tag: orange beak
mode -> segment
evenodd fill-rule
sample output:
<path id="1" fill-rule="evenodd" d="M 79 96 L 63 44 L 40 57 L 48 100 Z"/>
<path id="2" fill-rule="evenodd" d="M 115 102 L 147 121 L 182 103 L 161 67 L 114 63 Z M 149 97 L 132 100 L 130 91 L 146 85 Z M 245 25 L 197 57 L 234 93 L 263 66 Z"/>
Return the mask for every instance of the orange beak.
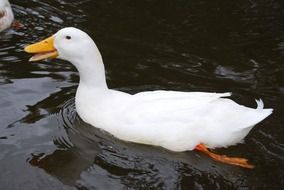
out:
<path id="1" fill-rule="evenodd" d="M 37 61 L 49 58 L 54 58 L 58 57 L 58 53 L 54 46 L 54 36 L 52 36 L 46 39 L 41 41 L 34 44 L 29 45 L 25 47 L 24 51 L 28 53 L 31 53 L 36 54 L 30 58 L 29 61 Z"/>

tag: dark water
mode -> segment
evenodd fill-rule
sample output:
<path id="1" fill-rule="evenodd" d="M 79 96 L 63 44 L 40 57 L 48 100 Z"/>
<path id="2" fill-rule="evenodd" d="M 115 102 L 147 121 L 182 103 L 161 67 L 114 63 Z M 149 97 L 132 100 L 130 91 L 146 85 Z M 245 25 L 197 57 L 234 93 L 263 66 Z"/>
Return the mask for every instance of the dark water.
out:
<path id="1" fill-rule="evenodd" d="M 10 190 L 23 189 L 35 190 L 58 189 L 236 189 L 282 189 L 284 185 L 284 106 L 284 4 L 282 0 L 240 0 L 236 1 L 168 0 L 48 0 L 11 0 L 16 17 L 25 27 L 8 30 L 0 34 L 0 189 Z M 86 31 L 93 37 L 102 53 L 106 67 L 109 87 L 132 93 L 145 90 L 166 89 L 188 91 L 233 92 L 233 99 L 242 104 L 255 107 L 254 98 L 263 98 L 265 106 L 275 108 L 274 114 L 256 127 L 252 131 L 247 137 L 245 143 L 226 149 L 216 150 L 221 153 L 246 157 L 257 167 L 253 171 L 219 163 L 197 152 L 172 153 L 161 148 L 122 142 L 82 122 L 76 113 L 74 102 L 75 91 L 78 84 L 78 74 L 73 66 L 66 62 L 57 60 L 32 63 L 27 62 L 29 56 L 22 51 L 25 45 L 42 39 L 54 33 L 61 28 L 68 26 L 76 26 Z"/>

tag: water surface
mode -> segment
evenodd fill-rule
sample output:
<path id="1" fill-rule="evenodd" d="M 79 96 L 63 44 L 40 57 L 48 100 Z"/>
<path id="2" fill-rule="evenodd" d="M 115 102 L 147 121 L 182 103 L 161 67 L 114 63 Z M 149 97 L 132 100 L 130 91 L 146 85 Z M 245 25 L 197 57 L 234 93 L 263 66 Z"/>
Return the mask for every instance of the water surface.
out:
<path id="1" fill-rule="evenodd" d="M 11 0 L 16 17 L 25 27 L 8 30 L 0 34 L 0 170 L 0 189 L 14 190 L 19 189 L 131 189 L 280 189 L 284 187 L 284 144 L 283 140 L 284 130 L 284 79 L 284 5 L 281 0 L 242 0 L 229 2 L 225 1 L 179 0 L 175 1 L 163 0 L 86 0 L 82 1 L 70 0 Z M 148 90 L 165 89 L 186 91 L 233 92 L 232 99 L 247 106 L 256 107 L 255 98 L 262 98 L 266 107 L 274 108 L 274 114 L 254 128 L 247 137 L 244 144 L 216 151 L 226 154 L 247 157 L 256 167 L 253 171 L 216 162 L 197 152 L 174 153 L 161 148 L 123 142 L 83 122 L 75 112 L 74 98 L 79 78 L 77 71 L 72 65 L 64 61 L 56 60 L 29 63 L 27 54 L 23 52 L 23 46 L 42 39 L 67 26 L 75 26 L 89 33 L 95 41 L 103 56 L 106 68 L 107 80 L 109 87 L 131 93 Z"/>

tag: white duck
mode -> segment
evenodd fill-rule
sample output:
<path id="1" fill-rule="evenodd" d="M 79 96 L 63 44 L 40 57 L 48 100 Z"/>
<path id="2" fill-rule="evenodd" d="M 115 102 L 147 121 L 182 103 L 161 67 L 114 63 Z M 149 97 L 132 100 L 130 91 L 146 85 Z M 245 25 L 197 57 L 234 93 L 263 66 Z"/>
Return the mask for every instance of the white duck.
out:
<path id="1" fill-rule="evenodd" d="M 96 127 L 103 129 L 118 138 L 127 141 L 152 145 L 160 146 L 173 151 L 186 151 L 196 149 L 205 153 L 217 160 L 227 163 L 249 168 L 253 167 L 243 158 L 233 158 L 212 153 L 206 148 L 226 147 L 230 145 L 234 145 L 242 141 L 252 128 L 256 124 L 263 120 L 272 113 L 273 109 L 263 109 L 263 103 L 261 100 L 257 101 L 257 108 L 253 109 L 240 105 L 229 99 L 225 98 L 230 96 L 230 93 L 181 92 L 175 91 L 154 91 L 142 92 L 132 95 L 122 92 L 109 89 L 106 83 L 104 65 L 100 52 L 92 39 L 84 32 L 71 26 L 60 30 L 52 36 L 40 42 L 30 45 L 25 48 L 26 53 L 36 53 L 29 61 L 36 61 L 48 58 L 57 58 L 69 61 L 79 70 L 80 80 L 75 99 L 76 109 L 80 117 L 86 122 Z"/>
<path id="2" fill-rule="evenodd" d="M 11 6 L 8 0 L 0 0 L 0 32 L 8 28 L 12 25 L 14 18 L 13 12 L 12 11 Z"/>

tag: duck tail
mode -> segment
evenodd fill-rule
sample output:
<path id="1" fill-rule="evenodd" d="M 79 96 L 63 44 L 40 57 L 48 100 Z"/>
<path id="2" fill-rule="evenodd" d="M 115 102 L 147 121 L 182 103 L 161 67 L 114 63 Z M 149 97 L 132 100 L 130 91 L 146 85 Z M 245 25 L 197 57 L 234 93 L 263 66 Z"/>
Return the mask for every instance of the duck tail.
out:
<path id="1" fill-rule="evenodd" d="M 259 100 L 255 100 L 257 104 L 257 105 L 256 109 L 248 108 L 246 112 L 245 110 L 244 113 L 242 116 L 242 118 L 239 124 L 239 127 L 235 130 L 238 131 L 242 131 L 246 134 L 257 124 L 263 120 L 271 114 L 272 114 L 273 110 L 274 109 L 268 109 L 264 108 L 264 104 L 262 100 L 260 98 Z M 245 138 L 246 135 L 244 135 Z"/>
<path id="2" fill-rule="evenodd" d="M 265 119 L 265 118 L 271 114 L 272 114 L 273 110 L 274 109 L 268 108 L 270 109 L 264 109 L 264 104 L 262 100 L 262 99 L 257 100 L 256 98 L 255 102 L 256 100 L 257 106 L 256 111 L 260 113 L 258 114 L 260 114 L 262 118 L 261 120 Z"/>
<path id="3" fill-rule="evenodd" d="M 262 99 L 257 100 L 256 98 L 255 100 L 257 104 L 257 108 L 255 109 L 260 110 L 262 110 L 264 108 L 264 104 L 262 100 Z"/>

